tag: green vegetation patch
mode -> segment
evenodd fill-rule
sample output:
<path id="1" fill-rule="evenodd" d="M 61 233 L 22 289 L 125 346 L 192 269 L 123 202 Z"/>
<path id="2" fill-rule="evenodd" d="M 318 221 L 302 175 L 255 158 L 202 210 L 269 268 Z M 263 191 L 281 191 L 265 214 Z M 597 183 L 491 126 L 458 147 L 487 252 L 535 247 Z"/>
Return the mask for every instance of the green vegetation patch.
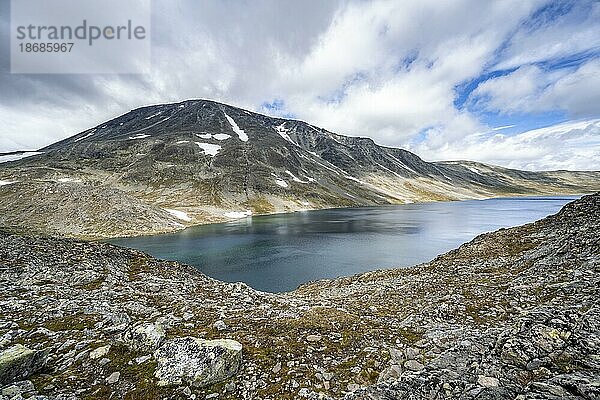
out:
<path id="1" fill-rule="evenodd" d="M 243 205 L 248 208 L 249 208 L 256 214 L 266 214 L 275 212 L 275 208 L 266 198 L 262 197 L 252 198 L 247 200 Z"/>
<path id="2" fill-rule="evenodd" d="M 67 315 L 63 317 L 49 319 L 41 324 L 48 329 L 54 331 L 79 330 L 83 330 L 87 328 L 92 328 L 96 324 L 97 320 L 93 315 L 81 314 Z"/>
<path id="3" fill-rule="evenodd" d="M 106 278 L 103 276 L 80 285 L 76 285 L 75 287 L 79 289 L 84 290 L 90 291 L 99 289 Z"/>
<path id="4" fill-rule="evenodd" d="M 146 273 L 150 272 L 151 268 L 149 263 L 150 259 L 145 256 L 135 256 L 130 258 L 128 262 L 129 266 L 128 272 L 129 280 L 137 280 L 139 274 Z"/>

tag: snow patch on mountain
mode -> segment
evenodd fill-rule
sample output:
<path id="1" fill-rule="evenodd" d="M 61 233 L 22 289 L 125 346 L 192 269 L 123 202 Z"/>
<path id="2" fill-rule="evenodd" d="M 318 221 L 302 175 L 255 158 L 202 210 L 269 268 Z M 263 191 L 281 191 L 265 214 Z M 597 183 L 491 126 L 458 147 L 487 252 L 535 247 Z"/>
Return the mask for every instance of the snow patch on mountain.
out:
<path id="1" fill-rule="evenodd" d="M 228 212 L 224 213 L 224 216 L 228 218 L 238 219 L 241 218 L 247 217 L 252 215 L 252 211 L 248 210 L 241 212 L 235 212 L 237 211 L 232 212 Z"/>
<path id="2" fill-rule="evenodd" d="M 188 216 L 188 214 L 183 211 L 172 209 L 164 208 L 165 212 L 166 211 L 175 217 L 181 220 L 186 221 L 188 222 L 192 220 L 192 218 Z"/>
<path id="3" fill-rule="evenodd" d="M 220 141 L 225 140 L 231 138 L 231 135 L 221 133 L 217 134 L 213 134 L 208 133 L 204 134 L 194 134 L 198 137 L 204 139 L 215 139 Z"/>
<path id="4" fill-rule="evenodd" d="M 281 123 L 283 124 L 273 127 L 273 128 L 282 138 L 291 143 L 297 146 L 299 146 L 297 143 L 292 140 L 287 132 L 289 131 L 285 128 L 285 126 L 286 122 Z"/>
<path id="5" fill-rule="evenodd" d="M 364 185 L 366 183 L 357 178 L 349 175 L 348 175 L 343 176 L 347 179 L 357 182 Z"/>
<path id="6" fill-rule="evenodd" d="M 276 179 L 276 184 L 284 188 L 288 188 L 289 186 L 287 182 L 282 179 Z"/>
<path id="7" fill-rule="evenodd" d="M 0 156 L 0 163 L 18 160 L 21 159 L 35 155 L 42 154 L 44 153 L 42 152 L 25 152 L 23 153 L 17 154 L 13 154 Z"/>
<path id="8" fill-rule="evenodd" d="M 161 114 L 163 112 L 161 111 L 160 111 L 156 113 L 147 117 L 144 118 L 147 120 L 148 120 L 157 116 Z"/>
<path id="9" fill-rule="evenodd" d="M 75 139 L 75 142 L 77 142 L 87 138 L 93 135 L 96 131 L 96 129 L 92 129 L 86 136 L 81 137 L 77 139 Z"/>
<path id="10" fill-rule="evenodd" d="M 66 183 L 70 182 L 77 183 L 83 182 L 79 179 L 67 177 L 63 177 L 56 180 L 56 182 L 61 183 Z"/>
<path id="11" fill-rule="evenodd" d="M 212 144 L 200 142 L 195 142 L 204 152 L 204 154 L 212 156 L 218 155 L 217 154 L 222 147 L 219 145 Z"/>
<path id="12" fill-rule="evenodd" d="M 19 182 L 17 181 L 6 181 L 0 180 L 0 186 L 3 186 L 13 184 Z"/>
<path id="13" fill-rule="evenodd" d="M 223 112 L 232 129 L 238 136 L 241 141 L 246 142 L 248 141 L 248 137 L 244 130 L 240 129 L 236 122 L 228 115 L 224 112 Z"/>
<path id="14" fill-rule="evenodd" d="M 139 135 L 129 136 L 130 141 L 131 140 L 141 139 L 146 138 L 151 136 L 147 134 L 137 134 Z"/>
<path id="15" fill-rule="evenodd" d="M 308 180 L 304 181 L 295 176 L 291 171 L 287 170 L 284 172 L 290 176 L 291 176 L 293 181 L 296 182 L 304 184 L 307 184 L 313 181 L 315 180 L 312 178 L 308 178 Z"/>

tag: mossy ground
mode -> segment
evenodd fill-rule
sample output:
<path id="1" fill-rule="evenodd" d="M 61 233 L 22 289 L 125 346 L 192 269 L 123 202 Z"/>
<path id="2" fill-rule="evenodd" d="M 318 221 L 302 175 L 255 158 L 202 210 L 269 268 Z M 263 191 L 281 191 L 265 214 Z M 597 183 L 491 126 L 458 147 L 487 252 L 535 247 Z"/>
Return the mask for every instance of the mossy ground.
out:
<path id="1" fill-rule="evenodd" d="M 70 315 L 66 315 L 62 317 L 58 317 L 47 319 L 42 326 L 52 331 L 62 331 L 75 330 L 79 331 L 83 330 L 87 328 L 92 328 L 97 321 L 94 315 L 78 314 Z"/>
<path id="2" fill-rule="evenodd" d="M 256 197 L 249 199 L 241 205 L 250 209 L 255 214 L 267 214 L 275 212 L 275 208 L 266 198 L 262 197 Z"/>

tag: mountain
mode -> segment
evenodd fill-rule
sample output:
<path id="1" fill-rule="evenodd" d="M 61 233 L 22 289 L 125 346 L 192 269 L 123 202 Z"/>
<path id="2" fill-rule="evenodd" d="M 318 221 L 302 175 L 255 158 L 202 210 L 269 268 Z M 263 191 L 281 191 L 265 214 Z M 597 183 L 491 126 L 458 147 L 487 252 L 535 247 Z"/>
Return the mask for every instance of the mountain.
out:
<path id="1" fill-rule="evenodd" d="M 322 208 L 409 203 L 423 201 L 477 199 L 498 196 L 585 193 L 600 190 L 600 172 L 526 172 L 466 161 L 446 162 L 427 162 L 407 150 L 380 146 L 368 138 L 343 136 L 301 121 L 270 117 L 208 100 L 189 100 L 184 102 L 143 107 L 44 148 L 28 157 L 0 164 L 0 225 L 61 235 L 92 238 L 168 232 L 194 224 L 224 221 L 248 215 Z"/>

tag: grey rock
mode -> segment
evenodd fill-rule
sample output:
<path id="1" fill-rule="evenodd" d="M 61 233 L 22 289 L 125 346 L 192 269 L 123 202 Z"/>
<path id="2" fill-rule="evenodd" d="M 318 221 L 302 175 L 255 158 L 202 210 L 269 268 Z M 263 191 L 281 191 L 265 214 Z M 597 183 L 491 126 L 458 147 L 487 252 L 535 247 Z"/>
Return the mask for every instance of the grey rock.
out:
<path id="1" fill-rule="evenodd" d="M 280 372 L 282 367 L 282 363 L 281 362 L 277 362 L 275 366 L 272 368 L 272 372 L 276 374 Z"/>
<path id="2" fill-rule="evenodd" d="M 111 373 L 108 378 L 107 376 L 106 382 L 109 384 L 113 384 L 119 381 L 120 377 L 120 372 L 117 372 L 119 371 Z"/>
<path id="3" fill-rule="evenodd" d="M 136 358 L 135 361 L 137 364 L 141 364 L 146 362 L 150 360 L 152 357 L 151 355 L 147 355 L 145 356 L 141 356 Z"/>
<path id="4" fill-rule="evenodd" d="M 234 392 L 236 388 L 236 384 L 233 382 L 230 382 L 226 383 L 224 388 L 225 390 L 225 392 L 230 393 Z"/>
<path id="5" fill-rule="evenodd" d="M 35 387 L 31 381 L 26 380 L 24 381 L 19 381 L 7 386 L 2 388 L 1 392 L 2 396 L 5 396 L 11 399 L 21 396 L 33 393 L 35 392 Z"/>
<path id="6" fill-rule="evenodd" d="M 354 392 L 360 389 L 360 385 L 359 385 L 355 383 L 351 383 L 347 385 L 347 390 L 350 392 Z"/>
<path id="7" fill-rule="evenodd" d="M 135 351 L 144 352 L 153 352 L 158 348 L 165 338 L 165 332 L 162 326 L 156 323 L 142 323 L 136 325 L 124 332 L 120 340 L 131 349 Z"/>
<path id="8" fill-rule="evenodd" d="M 390 348 L 389 351 L 392 365 L 393 364 L 401 364 L 406 360 L 404 352 L 401 350 Z"/>
<path id="9" fill-rule="evenodd" d="M 499 380 L 496 378 L 487 376 L 479 375 L 477 381 L 477 383 L 481 386 L 489 388 L 497 387 L 499 384 Z"/>
<path id="10" fill-rule="evenodd" d="M 407 347 L 404 351 L 405 356 L 407 360 L 415 360 L 420 355 L 420 351 L 418 349 L 410 347 Z"/>
<path id="11" fill-rule="evenodd" d="M 224 321 L 220 320 L 219 320 L 214 323 L 213 327 L 219 331 L 222 331 L 227 329 L 227 326 Z"/>
<path id="12" fill-rule="evenodd" d="M 403 371 L 401 366 L 396 364 L 392 364 L 381 372 L 378 378 L 378 382 L 382 382 L 384 381 L 396 379 L 400 377 Z"/>
<path id="13" fill-rule="evenodd" d="M 96 359 L 104 357 L 110 350 L 111 345 L 105 345 L 107 346 L 102 346 L 95 349 L 90 352 L 89 355 L 90 359 Z"/>
<path id="14" fill-rule="evenodd" d="M 0 384 L 4 384 L 25 378 L 29 376 L 43 368 L 47 361 L 47 351 L 32 350 L 19 344 L 17 344 L 0 352 Z"/>
<path id="15" fill-rule="evenodd" d="M 415 360 L 409 360 L 405 362 L 403 366 L 407 369 L 411 371 L 420 371 L 424 369 L 424 365 L 419 362 Z"/>
<path id="16" fill-rule="evenodd" d="M 226 339 L 214 340 L 205 340 L 193 337 L 169 339 L 153 354 L 158 363 L 154 376 L 159 379 L 159 385 L 178 385 L 186 383 L 196 387 L 203 387 L 226 379 L 234 375 L 239 369 L 242 358 L 242 345 L 235 341 Z"/>

